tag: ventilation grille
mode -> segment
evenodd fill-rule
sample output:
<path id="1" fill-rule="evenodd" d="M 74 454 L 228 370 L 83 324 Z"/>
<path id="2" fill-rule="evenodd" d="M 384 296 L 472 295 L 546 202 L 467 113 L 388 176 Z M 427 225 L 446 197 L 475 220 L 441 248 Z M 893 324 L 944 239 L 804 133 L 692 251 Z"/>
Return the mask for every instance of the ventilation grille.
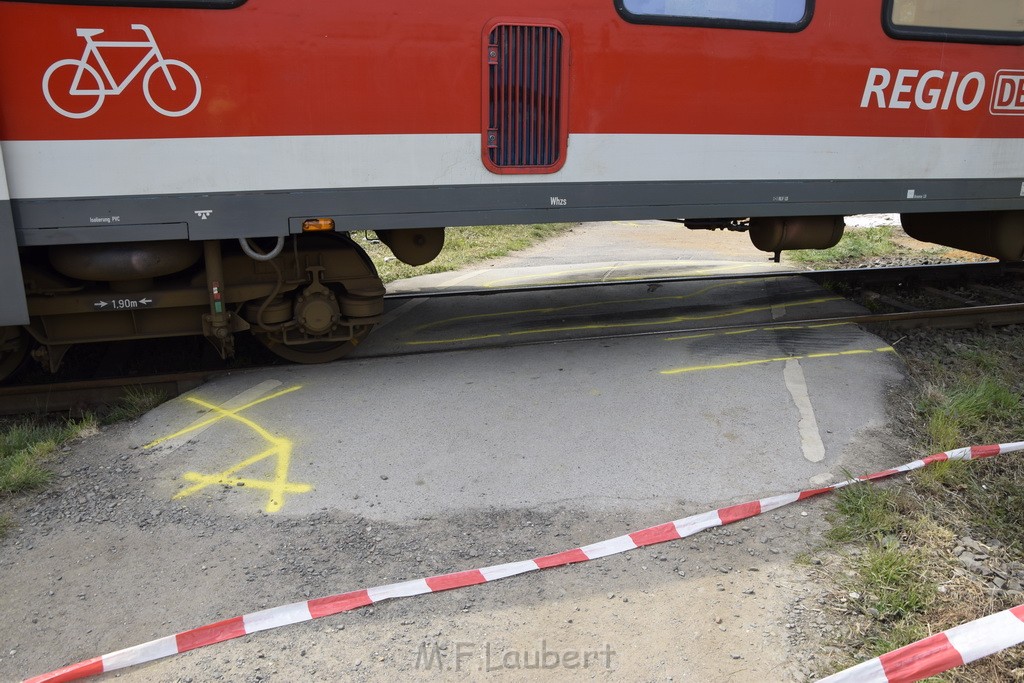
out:
<path id="1" fill-rule="evenodd" d="M 562 166 L 566 137 L 566 100 L 564 76 L 566 49 L 563 33 L 555 26 L 498 24 L 489 34 L 485 52 L 485 64 L 487 71 L 485 99 L 484 161 L 490 170 L 499 173 L 534 173 L 553 172 Z"/>

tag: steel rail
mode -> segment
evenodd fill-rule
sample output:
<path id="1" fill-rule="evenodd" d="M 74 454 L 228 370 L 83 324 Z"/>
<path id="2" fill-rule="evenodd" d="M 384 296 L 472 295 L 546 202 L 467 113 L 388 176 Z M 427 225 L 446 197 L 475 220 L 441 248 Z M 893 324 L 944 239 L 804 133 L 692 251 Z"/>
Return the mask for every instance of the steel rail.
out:
<path id="1" fill-rule="evenodd" d="M 112 405 L 127 395 L 133 389 L 143 388 L 164 394 L 170 399 L 197 387 L 214 377 L 228 374 L 231 370 L 219 370 L 121 378 L 0 387 L 0 415 L 29 415 L 61 412 L 75 414 L 82 414 L 99 406 Z"/>
<path id="2" fill-rule="evenodd" d="M 745 273 L 640 278 L 611 281 L 590 281 L 529 286 L 494 288 L 430 289 L 386 294 L 384 299 L 397 301 L 413 299 L 487 296 L 635 285 L 768 279 L 803 277 L 819 283 L 843 281 L 850 283 L 873 284 L 909 281 L 922 282 L 938 282 L 962 279 L 991 279 L 1024 274 L 1024 264 L 1000 262 L 965 263 L 867 268 L 791 271 L 774 270 Z"/>
<path id="3" fill-rule="evenodd" d="M 688 334 L 714 334 L 754 328 L 762 329 L 783 328 L 798 325 L 839 324 L 877 325 L 895 329 L 912 329 L 929 327 L 949 329 L 966 328 L 982 325 L 1001 325 L 1024 324 L 1024 303 L 1020 303 L 905 312 L 810 318 L 796 318 L 777 321 L 654 330 L 597 335 L 578 336 L 552 339 L 483 344 L 475 346 L 463 346 L 360 355 L 358 360 L 404 357 L 462 351 L 505 349 L 532 346 Z"/>

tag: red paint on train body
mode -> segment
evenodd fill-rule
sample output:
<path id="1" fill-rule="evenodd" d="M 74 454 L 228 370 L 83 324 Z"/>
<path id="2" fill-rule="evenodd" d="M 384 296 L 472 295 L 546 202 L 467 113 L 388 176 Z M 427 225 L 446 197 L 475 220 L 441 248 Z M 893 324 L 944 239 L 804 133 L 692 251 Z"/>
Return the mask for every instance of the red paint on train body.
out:
<path id="1" fill-rule="evenodd" d="M 518 0 L 505 6 L 461 0 L 377 3 L 252 0 L 233 10 L 217 10 L 79 6 L 0 2 L 0 140 L 80 140 L 250 136 L 481 133 L 481 30 L 496 16 L 510 14 L 562 23 L 571 38 L 572 62 L 569 73 L 569 132 L 575 134 L 695 134 L 995 138 L 1024 137 L 1024 119 L 1014 115 L 1024 111 L 1015 97 L 1001 93 L 1024 65 L 1022 46 L 895 40 L 884 33 L 878 2 L 818 0 L 811 23 L 800 33 L 632 24 L 623 20 L 610 0 Z M 108 95 L 98 112 L 81 120 L 64 117 L 47 104 L 41 83 L 48 68 L 60 60 L 81 58 L 85 44 L 76 29 L 104 29 L 94 40 L 131 42 L 143 39 L 133 23 L 148 26 L 164 57 L 189 64 L 202 82 L 202 97 L 193 111 L 181 117 L 162 116 L 146 103 L 140 74 L 119 96 Z M 115 78 L 123 78 L 144 54 L 143 48 L 109 48 L 104 54 Z M 923 109 L 938 88 L 940 101 L 955 74 L 948 108 Z M 884 95 L 869 92 L 873 74 L 889 74 Z M 959 100 L 972 105 L 966 112 L 957 103 L 959 85 L 970 75 L 971 81 Z M 926 86 L 914 92 L 927 74 Z"/>

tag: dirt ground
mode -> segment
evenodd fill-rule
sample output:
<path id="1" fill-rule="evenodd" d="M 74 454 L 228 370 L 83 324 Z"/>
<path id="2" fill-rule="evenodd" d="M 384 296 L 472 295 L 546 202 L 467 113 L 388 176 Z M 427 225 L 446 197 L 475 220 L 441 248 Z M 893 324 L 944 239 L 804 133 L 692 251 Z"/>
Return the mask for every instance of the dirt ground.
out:
<path id="1" fill-rule="evenodd" d="M 12 500 L 7 511 L 15 526 L 0 544 L 0 681 L 11 681 L 169 634 L 260 609 L 381 584 L 536 557 L 612 537 L 702 511 L 683 501 L 658 509 L 607 506 L 598 512 L 570 502 L 552 509 L 469 509 L 446 518 L 424 518 L 398 525 L 327 509 L 313 515 L 232 515 L 217 503 L 242 492 L 224 487 L 216 496 L 170 501 L 147 468 L 149 458 L 131 424 L 121 424 L 72 445 L 53 463 L 57 476 L 50 490 Z M 825 655 L 819 642 L 830 630 L 826 596 L 809 580 L 829 504 L 824 500 L 797 505 L 687 539 L 561 569 L 548 570 L 467 589 L 394 601 L 351 613 L 254 635 L 121 672 L 126 681 L 283 681 L 427 679 L 441 672 L 464 681 L 495 677 L 502 680 L 603 678 L 644 681 L 802 681 L 812 679 Z M 694 237 L 691 253 L 731 259 L 764 259 L 741 235 L 713 233 Z M 862 444 L 879 467 L 916 458 L 890 435 L 865 433 Z M 652 248 L 676 245 L 684 230 L 651 231 Z M 577 230 L 561 239 L 570 247 L 580 238 Z M 681 448 L 681 469 L 666 476 L 687 477 Z M 550 254 L 559 244 L 534 248 Z"/>

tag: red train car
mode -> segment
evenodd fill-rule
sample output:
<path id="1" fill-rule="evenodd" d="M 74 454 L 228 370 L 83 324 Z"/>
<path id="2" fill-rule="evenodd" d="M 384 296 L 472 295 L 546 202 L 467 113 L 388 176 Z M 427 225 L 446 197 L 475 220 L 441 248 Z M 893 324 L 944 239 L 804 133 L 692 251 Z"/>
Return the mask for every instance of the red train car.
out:
<path id="1" fill-rule="evenodd" d="M 10 367 L 33 341 L 53 368 L 73 342 L 204 333 L 227 356 L 235 333 L 250 330 L 282 356 L 311 362 L 339 357 L 372 326 L 381 310 L 383 290 L 371 264 L 346 231 L 374 229 L 402 260 L 425 263 L 442 247 L 444 226 L 630 218 L 686 218 L 690 227 L 712 227 L 743 217 L 756 244 L 767 251 L 828 246 L 840 238 L 845 214 L 902 212 L 906 229 L 917 237 L 1014 260 L 1024 257 L 1024 5 L 1018 0 L 546 0 L 364 3 L 345 0 L 0 0 L 0 281 L 6 294 L 0 307 L 0 365 Z"/>

